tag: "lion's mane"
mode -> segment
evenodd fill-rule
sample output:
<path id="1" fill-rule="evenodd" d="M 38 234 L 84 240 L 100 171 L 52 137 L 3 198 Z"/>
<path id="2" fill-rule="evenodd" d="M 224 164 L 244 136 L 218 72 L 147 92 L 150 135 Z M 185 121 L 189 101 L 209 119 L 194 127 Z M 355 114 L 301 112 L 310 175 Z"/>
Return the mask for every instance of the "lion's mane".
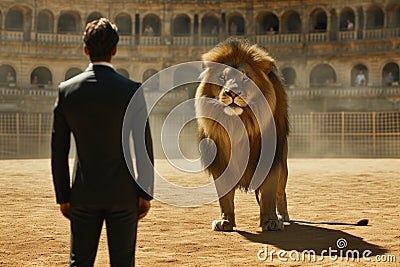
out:
<path id="1" fill-rule="evenodd" d="M 287 137 L 289 133 L 286 95 L 283 84 L 272 57 L 263 49 L 257 45 L 252 45 L 248 41 L 232 39 L 227 39 L 202 56 L 206 70 L 196 93 L 196 100 L 205 97 L 212 99 L 217 99 L 222 87 L 218 85 L 205 82 L 212 79 L 211 75 L 218 75 L 218 69 L 209 69 L 212 65 L 207 66 L 207 62 L 215 62 L 225 64 L 245 73 L 261 91 L 269 106 L 265 106 L 265 102 L 255 97 L 247 99 L 248 104 L 239 116 L 245 127 L 249 138 L 250 152 L 248 162 L 245 171 L 236 187 L 247 191 L 259 159 L 260 153 L 261 132 L 266 130 L 268 122 L 268 115 L 272 113 L 276 129 L 276 150 L 273 165 L 286 160 L 287 154 Z M 217 103 L 211 107 L 204 107 L 201 101 L 196 101 L 196 108 L 199 138 L 201 139 L 208 138 L 214 141 L 217 147 L 217 153 L 213 161 L 206 169 L 216 180 L 227 168 L 231 153 L 231 146 L 244 146 L 243 135 L 239 130 L 238 121 L 223 112 L 224 105 Z M 213 117 L 225 122 L 227 126 L 226 130 L 217 122 L 209 117 Z M 226 131 L 233 133 L 230 140 Z M 263 118 L 258 122 L 255 117 Z M 230 170 L 233 175 L 235 170 Z M 239 158 L 237 160 L 248 160 Z"/>

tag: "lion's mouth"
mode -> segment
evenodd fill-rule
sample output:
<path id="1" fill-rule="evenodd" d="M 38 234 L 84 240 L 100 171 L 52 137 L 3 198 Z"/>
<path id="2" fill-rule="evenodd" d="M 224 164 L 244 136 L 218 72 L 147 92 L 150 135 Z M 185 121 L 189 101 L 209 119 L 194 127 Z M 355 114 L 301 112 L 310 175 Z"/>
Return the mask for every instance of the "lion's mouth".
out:
<path id="1" fill-rule="evenodd" d="M 243 108 L 234 103 L 232 103 L 224 107 L 224 113 L 230 116 L 236 115 L 240 116 L 243 112 Z"/>

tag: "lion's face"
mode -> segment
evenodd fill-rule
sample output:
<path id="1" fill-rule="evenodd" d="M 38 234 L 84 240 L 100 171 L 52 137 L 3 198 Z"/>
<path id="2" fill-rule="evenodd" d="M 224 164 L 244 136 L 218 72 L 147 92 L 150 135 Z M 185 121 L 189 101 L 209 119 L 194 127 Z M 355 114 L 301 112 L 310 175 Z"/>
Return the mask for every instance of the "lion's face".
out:
<path id="1" fill-rule="evenodd" d="M 213 62 L 204 62 L 205 70 L 202 75 L 202 83 L 199 87 L 197 93 L 197 97 L 207 97 L 216 100 L 215 104 L 219 104 L 222 112 L 226 115 L 230 116 L 237 115 L 243 118 L 256 110 L 261 106 L 265 106 L 265 99 L 273 111 L 275 100 L 275 95 L 273 87 L 266 74 L 260 69 L 254 69 L 249 63 L 244 61 L 240 65 L 233 67 L 228 65 L 230 62 L 222 62 L 222 64 L 216 64 Z"/>
<path id="2" fill-rule="evenodd" d="M 221 71 L 214 74 L 218 76 L 219 84 L 220 86 L 218 94 L 216 97 L 221 104 L 224 105 L 224 113 L 228 115 L 235 115 L 233 114 L 241 115 L 251 99 L 253 88 L 251 88 L 251 81 L 247 74 L 245 70 L 237 70 L 227 66 Z"/>
<path id="3" fill-rule="evenodd" d="M 238 115 L 241 119 L 246 121 L 255 119 L 252 113 L 258 113 L 259 117 L 263 117 L 264 110 L 268 105 L 270 110 L 274 115 L 276 106 L 276 99 L 275 88 L 269 78 L 269 74 L 272 70 L 275 61 L 264 51 L 256 46 L 240 43 L 234 43 L 230 42 L 216 47 L 207 53 L 203 55 L 203 63 L 204 71 L 201 76 L 202 81 L 196 93 L 196 98 L 206 97 L 217 100 L 213 104 L 220 104 L 218 110 L 213 110 L 214 114 L 219 111 L 228 116 Z M 210 110 L 204 110 L 206 115 Z"/>

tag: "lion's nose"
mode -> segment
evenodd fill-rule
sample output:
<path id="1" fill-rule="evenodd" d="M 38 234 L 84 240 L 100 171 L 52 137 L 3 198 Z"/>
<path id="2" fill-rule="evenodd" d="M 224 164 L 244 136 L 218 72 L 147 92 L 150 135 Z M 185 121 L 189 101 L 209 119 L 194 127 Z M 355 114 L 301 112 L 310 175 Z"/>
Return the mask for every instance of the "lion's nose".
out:
<path id="1" fill-rule="evenodd" d="M 225 89 L 224 92 L 226 95 L 232 97 L 233 100 L 237 95 L 238 97 L 238 94 L 230 89 Z"/>
<path id="2" fill-rule="evenodd" d="M 239 91 L 234 91 L 230 89 L 226 88 L 224 91 L 225 94 L 229 96 L 233 99 L 237 96 L 238 96 L 242 93 Z"/>

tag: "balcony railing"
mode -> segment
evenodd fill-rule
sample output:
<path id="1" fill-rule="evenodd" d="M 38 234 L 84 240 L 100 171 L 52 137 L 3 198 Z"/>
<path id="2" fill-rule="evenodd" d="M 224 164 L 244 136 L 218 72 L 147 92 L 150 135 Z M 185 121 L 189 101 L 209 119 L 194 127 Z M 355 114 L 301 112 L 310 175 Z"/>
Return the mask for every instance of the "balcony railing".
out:
<path id="1" fill-rule="evenodd" d="M 21 31 L 8 31 L 4 30 L 2 31 L 1 32 L 1 40 L 8 41 L 23 41 L 24 39 L 24 33 Z"/>
<path id="2" fill-rule="evenodd" d="M 267 35 L 269 34 L 263 35 L 257 35 L 256 38 L 257 43 L 264 44 L 269 44 L 296 43 L 300 43 L 302 40 L 302 35 L 298 33 L 294 33 L 292 34 L 281 34 Z"/>
<path id="3" fill-rule="evenodd" d="M 355 31 L 339 31 L 338 34 L 338 40 L 341 41 L 345 41 L 356 40 L 357 38 L 357 32 Z"/>
<path id="4" fill-rule="evenodd" d="M 56 97 L 58 93 L 58 90 L 52 89 L 29 89 L 27 90 L 23 90 L 24 94 L 28 96 L 41 97 Z"/>
<path id="5" fill-rule="evenodd" d="M 56 43 L 57 41 L 57 36 L 56 34 L 48 33 L 37 33 L 37 38 L 36 36 L 38 42 L 45 43 Z"/>
<path id="6" fill-rule="evenodd" d="M 329 41 L 329 32 L 312 32 L 310 33 L 293 33 L 257 34 L 255 39 L 258 43 L 271 44 L 283 44 L 307 42 L 308 43 L 325 42 Z M 392 28 L 385 28 L 361 30 L 360 35 L 355 31 L 347 31 L 343 30 L 337 32 L 337 39 L 341 41 L 351 41 L 361 37 L 366 40 L 371 39 L 396 38 L 400 37 L 400 27 L 394 27 Z M 43 33 L 31 32 L 30 37 L 30 41 L 34 41 L 42 43 L 82 44 L 82 34 L 78 33 Z M 171 41 L 162 42 L 160 36 L 140 36 L 138 41 L 140 45 L 149 46 L 155 46 L 171 44 L 181 46 L 193 45 L 194 36 L 189 35 L 183 36 L 173 36 Z M 0 30 L 0 41 L 20 42 L 28 40 L 23 31 L 18 31 Z M 200 35 L 198 45 L 211 46 L 217 44 L 220 39 L 216 36 L 212 36 Z M 127 46 L 136 44 L 134 35 L 121 35 L 119 44 Z M 247 35 L 235 35 L 236 38 L 247 38 Z"/>
<path id="7" fill-rule="evenodd" d="M 400 87 L 352 87 L 346 88 L 340 87 L 342 88 L 332 87 L 320 88 L 288 89 L 287 93 L 289 97 L 380 97 L 378 96 L 385 97 L 391 97 L 398 96 L 400 99 Z"/>
<path id="8" fill-rule="evenodd" d="M 159 46 L 161 44 L 160 37 L 161 36 L 141 36 L 140 39 L 140 45 L 149 46 Z"/>
<path id="9" fill-rule="evenodd" d="M 119 40 L 118 44 L 120 45 L 127 46 L 134 45 L 134 40 L 133 36 L 120 35 L 119 38 Z"/>
<path id="10" fill-rule="evenodd" d="M 281 42 L 280 37 L 281 36 L 277 35 L 273 34 L 275 35 L 257 35 L 256 37 L 257 43 L 261 43 L 276 44 Z"/>
<path id="11" fill-rule="evenodd" d="M 219 40 L 219 38 L 215 36 L 201 36 L 200 39 L 200 45 L 209 46 L 213 46 L 217 44 L 218 44 Z"/>
<path id="12" fill-rule="evenodd" d="M 314 33 L 310 33 L 306 34 L 306 41 L 309 42 L 324 42 L 328 41 L 328 36 L 327 32 L 316 32 Z"/>
<path id="13" fill-rule="evenodd" d="M 28 89 L 22 88 L 24 89 L 18 88 L 11 88 L 4 85 L 0 85 L 0 97 L 6 97 L 23 96 L 44 97 L 56 97 L 59 91 L 53 88 L 51 89 L 33 88 Z"/>
<path id="14" fill-rule="evenodd" d="M 11 96 L 20 96 L 22 91 L 20 89 L 14 88 L 8 88 L 5 86 L 1 86 L 0 89 L 0 97 Z"/>
<path id="15" fill-rule="evenodd" d="M 366 39 L 377 39 L 382 38 L 384 37 L 384 33 L 383 29 L 368 29 L 364 31 L 364 35 L 363 38 Z"/>
<path id="16" fill-rule="evenodd" d="M 184 46 L 192 45 L 192 37 L 190 36 L 173 36 L 173 37 L 172 41 L 173 45 Z"/>

